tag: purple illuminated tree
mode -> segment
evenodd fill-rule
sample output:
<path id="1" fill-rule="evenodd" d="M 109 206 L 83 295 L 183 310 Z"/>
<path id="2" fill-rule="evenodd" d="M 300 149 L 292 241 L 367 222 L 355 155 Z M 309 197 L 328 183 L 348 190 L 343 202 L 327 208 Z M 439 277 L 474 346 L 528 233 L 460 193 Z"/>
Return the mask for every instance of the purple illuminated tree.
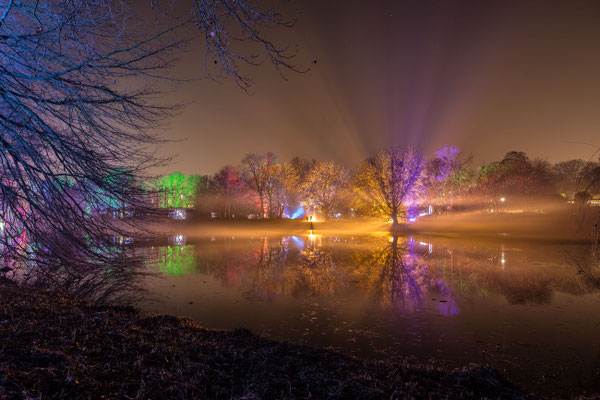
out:
<path id="1" fill-rule="evenodd" d="M 461 196 L 475 183 L 475 172 L 468 165 L 473 157 L 464 157 L 461 153 L 459 148 L 455 146 L 444 146 L 437 151 L 434 158 L 427 163 L 424 174 L 425 183 L 428 193 L 430 203 L 436 203 L 451 207 L 458 201 L 459 208 L 461 203 Z"/>
<path id="2" fill-rule="evenodd" d="M 435 160 L 437 160 L 438 170 L 436 175 L 436 179 L 440 181 L 444 181 L 448 179 L 450 175 L 460 167 L 461 163 L 459 159 L 460 151 L 459 147 L 453 146 L 444 146 L 437 151 Z"/>
<path id="3" fill-rule="evenodd" d="M 356 194 L 356 207 L 364 213 L 376 216 L 383 216 L 390 219 L 395 223 L 405 216 L 407 203 L 414 200 L 423 193 L 423 160 L 421 154 L 414 149 L 394 148 L 382 151 L 377 155 L 364 161 L 359 167 L 354 176 L 353 188 Z"/>

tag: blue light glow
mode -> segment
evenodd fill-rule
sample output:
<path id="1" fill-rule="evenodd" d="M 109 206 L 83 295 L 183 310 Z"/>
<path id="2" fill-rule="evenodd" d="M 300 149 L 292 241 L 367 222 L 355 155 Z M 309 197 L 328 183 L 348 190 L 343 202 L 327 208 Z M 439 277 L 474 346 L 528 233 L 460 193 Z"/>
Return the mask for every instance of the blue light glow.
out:
<path id="1" fill-rule="evenodd" d="M 304 208 L 302 207 L 298 207 L 290 217 L 292 219 L 296 219 L 300 218 L 304 216 Z"/>
<path id="2" fill-rule="evenodd" d="M 300 238 L 296 236 L 291 236 L 291 238 L 294 242 L 295 244 L 299 249 L 303 249 L 304 247 L 304 243 L 303 239 Z"/>

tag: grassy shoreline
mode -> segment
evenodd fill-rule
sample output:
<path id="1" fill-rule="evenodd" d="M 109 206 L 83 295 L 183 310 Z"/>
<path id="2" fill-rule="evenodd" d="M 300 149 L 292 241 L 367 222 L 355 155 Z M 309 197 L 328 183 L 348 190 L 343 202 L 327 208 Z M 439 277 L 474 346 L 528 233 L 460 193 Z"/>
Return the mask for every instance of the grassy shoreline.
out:
<path id="1" fill-rule="evenodd" d="M 160 315 L 146 315 L 130 307 L 96 306 L 62 294 L 20 288 L 4 282 L 0 287 L 0 398 L 242 398 L 251 399 L 266 398 L 362 398 L 366 399 L 393 398 L 485 398 L 520 399 L 531 398 L 506 381 L 494 371 L 474 365 L 451 371 L 431 364 L 417 365 L 404 360 L 392 363 L 362 361 L 331 351 L 260 338 L 245 330 L 224 331 L 206 330 L 189 319 Z"/>

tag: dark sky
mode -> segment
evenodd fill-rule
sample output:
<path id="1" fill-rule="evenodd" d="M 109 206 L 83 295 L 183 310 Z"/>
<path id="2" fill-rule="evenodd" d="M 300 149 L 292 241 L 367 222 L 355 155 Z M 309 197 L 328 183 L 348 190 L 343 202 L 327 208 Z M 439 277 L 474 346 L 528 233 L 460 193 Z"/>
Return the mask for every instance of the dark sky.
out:
<path id="1" fill-rule="evenodd" d="M 159 134 L 166 138 L 187 140 L 163 146 L 164 154 L 179 154 L 173 164 L 161 172 L 176 170 L 186 173 L 211 174 L 225 164 L 237 164 L 244 153 L 273 151 L 285 161 L 296 155 L 306 158 L 331 159 L 352 167 L 380 148 L 392 145 L 415 146 L 429 156 L 442 145 L 458 145 L 465 153 L 472 153 L 477 162 L 499 159 L 509 150 L 519 150 L 554 162 L 574 158 L 588 158 L 594 149 L 589 146 L 567 142 L 583 142 L 600 145 L 600 1 L 422 1 L 390 1 L 306 0 L 293 3 L 303 11 L 297 26 L 279 37 L 300 46 L 299 63 L 318 60 L 307 74 L 287 73 L 287 82 L 270 66 L 250 71 L 255 81 L 251 97 L 231 83 L 217 84 L 206 79 L 177 87 L 173 99 L 192 103 Z M 176 74 L 187 76 L 201 73 L 201 46 L 193 47 L 182 59 Z"/>

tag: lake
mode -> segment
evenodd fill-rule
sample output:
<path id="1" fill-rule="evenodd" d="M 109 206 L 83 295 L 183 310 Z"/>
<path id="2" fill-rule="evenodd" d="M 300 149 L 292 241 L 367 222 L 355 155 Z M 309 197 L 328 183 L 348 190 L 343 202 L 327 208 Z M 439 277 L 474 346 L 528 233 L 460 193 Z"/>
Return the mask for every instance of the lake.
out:
<path id="1" fill-rule="evenodd" d="M 588 246 L 553 242 L 527 242 L 504 239 L 475 240 L 455 237 L 366 235 L 362 236 L 305 235 L 290 236 L 207 236 L 194 238 L 176 235 L 154 246 L 136 250 L 153 255 L 159 261 L 152 267 L 160 273 L 146 278 L 147 298 L 137 305 L 144 310 L 190 317 L 205 327 L 219 329 L 246 328 L 260 336 L 333 349 L 360 358 L 390 360 L 409 357 L 424 363 L 432 360 L 450 367 L 458 367 L 474 362 L 490 366 L 524 389 L 545 394 L 564 394 L 600 391 L 600 293 L 596 282 L 600 269 Z"/>

